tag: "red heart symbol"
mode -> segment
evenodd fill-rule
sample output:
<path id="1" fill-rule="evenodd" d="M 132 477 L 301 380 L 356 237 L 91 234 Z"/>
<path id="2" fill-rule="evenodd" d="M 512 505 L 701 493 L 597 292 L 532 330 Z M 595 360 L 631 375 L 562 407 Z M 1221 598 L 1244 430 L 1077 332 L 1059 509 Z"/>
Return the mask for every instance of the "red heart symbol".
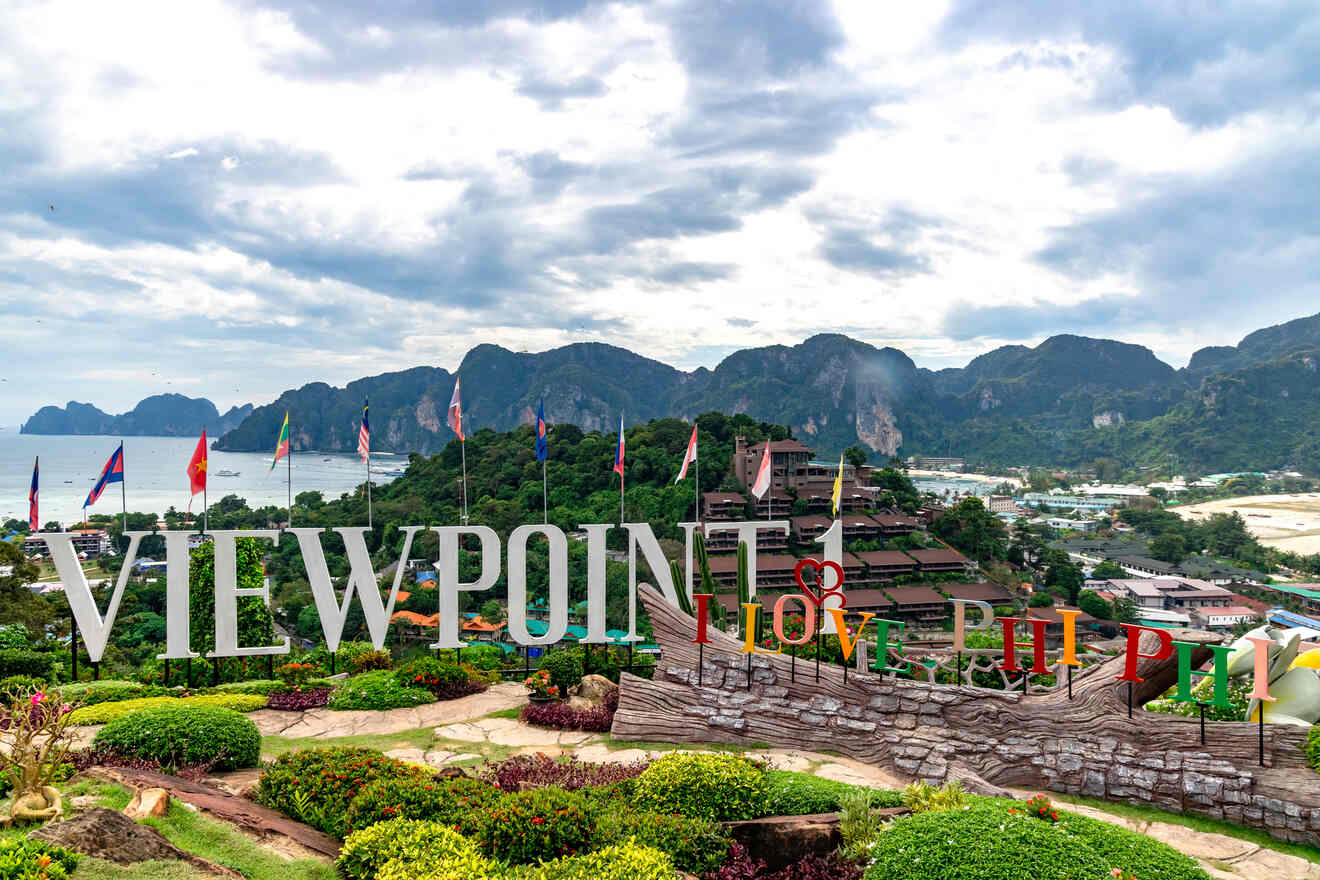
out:
<path id="1" fill-rule="evenodd" d="M 825 599 L 832 595 L 839 596 L 841 608 L 846 606 L 846 598 L 840 589 L 844 580 L 844 574 L 840 565 L 832 561 L 819 561 L 812 558 L 799 560 L 794 569 L 794 577 L 805 598 L 813 603 L 817 608 L 821 608 Z M 823 572 L 827 568 L 836 574 L 836 585 L 828 589 L 823 588 Z M 807 568 L 814 569 L 816 575 L 812 585 L 808 587 L 803 577 L 803 571 Z"/>

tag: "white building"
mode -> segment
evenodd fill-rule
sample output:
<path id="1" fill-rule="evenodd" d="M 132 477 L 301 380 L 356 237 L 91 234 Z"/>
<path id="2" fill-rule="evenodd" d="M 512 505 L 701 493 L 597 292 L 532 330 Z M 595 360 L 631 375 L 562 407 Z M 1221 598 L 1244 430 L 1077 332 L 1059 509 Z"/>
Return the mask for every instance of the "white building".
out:
<path id="1" fill-rule="evenodd" d="M 1207 630 L 1229 630 L 1238 624 L 1257 621 L 1261 616 L 1251 608 L 1243 606 L 1229 606 L 1223 607 L 1206 608 L 1196 612 L 1196 617 Z"/>

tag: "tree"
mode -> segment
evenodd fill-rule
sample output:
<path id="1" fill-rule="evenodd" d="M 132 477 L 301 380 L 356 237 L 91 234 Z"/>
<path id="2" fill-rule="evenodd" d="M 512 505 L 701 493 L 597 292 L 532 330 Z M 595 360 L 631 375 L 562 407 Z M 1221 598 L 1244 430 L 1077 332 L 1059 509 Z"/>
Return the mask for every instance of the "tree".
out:
<path id="1" fill-rule="evenodd" d="M 866 450 L 861 447 L 853 444 L 844 450 L 843 455 L 846 462 L 856 467 L 864 466 L 867 462 L 869 456 Z"/>
<path id="2" fill-rule="evenodd" d="M 980 499 L 971 497 L 948 509 L 932 523 L 930 530 L 955 548 L 982 562 L 1003 558 L 1007 549 L 1006 532 L 1003 522 L 986 510 Z"/>
<path id="3" fill-rule="evenodd" d="M 504 616 L 503 610 L 501 604 L 497 601 L 492 599 L 482 603 L 479 614 L 487 623 L 495 623 L 501 621 Z"/>
<path id="4" fill-rule="evenodd" d="M 1046 586 L 1059 588 L 1066 592 L 1069 605 L 1076 605 L 1080 591 L 1085 579 L 1081 568 L 1072 562 L 1057 562 L 1050 565 L 1046 573 Z"/>
<path id="5" fill-rule="evenodd" d="M 0 624 L 22 623 L 30 630 L 39 631 L 54 618 L 54 612 L 49 602 L 27 589 L 26 584 L 37 579 L 38 569 L 23 554 L 21 542 L 0 540 Z"/>
<path id="6" fill-rule="evenodd" d="M 1109 620 L 1113 618 L 1113 608 L 1107 600 L 1090 590 L 1082 590 L 1078 598 L 1078 607 L 1084 612 L 1098 619 Z"/>
<path id="7" fill-rule="evenodd" d="M 1149 489 L 1149 495 L 1162 503 L 1167 500 L 1169 493 L 1167 489 L 1163 487 L 1155 487 Z"/>
<path id="8" fill-rule="evenodd" d="M 1135 603 L 1130 599 L 1123 597 L 1117 597 L 1113 602 L 1113 620 L 1119 623 L 1136 623 L 1138 619 L 1138 609 Z"/>
<path id="9" fill-rule="evenodd" d="M 1094 579 L 1122 579 L 1128 576 L 1126 571 L 1118 564 L 1110 560 L 1105 560 L 1094 567 L 1091 577 Z"/>
<path id="10" fill-rule="evenodd" d="M 1049 593 L 1042 591 L 1033 592 L 1028 602 L 1028 607 L 1042 607 L 1053 606 L 1054 602 L 1053 598 Z"/>
<path id="11" fill-rule="evenodd" d="M 1187 551 L 1186 542 L 1182 535 L 1170 532 L 1159 535 L 1150 542 L 1150 553 L 1153 558 L 1176 565 L 1184 559 Z"/>

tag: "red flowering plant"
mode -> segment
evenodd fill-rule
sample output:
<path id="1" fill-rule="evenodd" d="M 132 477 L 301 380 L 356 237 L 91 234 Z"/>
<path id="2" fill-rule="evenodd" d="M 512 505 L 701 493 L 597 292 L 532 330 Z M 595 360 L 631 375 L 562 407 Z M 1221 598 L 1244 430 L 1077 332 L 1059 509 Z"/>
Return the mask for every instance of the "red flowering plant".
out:
<path id="1" fill-rule="evenodd" d="M 588 851 L 596 827 L 589 802 L 582 793 L 553 788 L 544 788 L 504 795 L 492 804 L 471 814 L 464 822 L 463 832 L 470 834 L 484 853 L 509 864 L 529 864 Z"/>
<path id="2" fill-rule="evenodd" d="M 14 795 L 11 805 L 11 817 L 18 821 L 44 821 L 62 816 L 62 798 L 51 784 L 59 774 L 75 738 L 70 728 L 73 705 L 59 701 L 57 693 L 49 697 L 42 689 L 15 693 L 9 705 L 0 710 L 0 775 L 6 778 Z"/>
<path id="3" fill-rule="evenodd" d="M 1135 874 L 1125 870 L 1117 868 L 1113 868 L 1110 873 L 1115 880 L 1138 880 Z"/>
<path id="4" fill-rule="evenodd" d="M 391 758 L 371 749 L 348 747 L 335 747 L 302 750 L 286 753 L 267 765 L 258 782 L 256 801 L 341 839 L 349 830 L 345 813 L 354 796 L 375 780 L 385 778 L 425 777 L 430 775 L 419 768 Z"/>
<path id="5" fill-rule="evenodd" d="M 1047 797 L 1042 794 L 1033 797 L 1026 802 L 1027 812 L 1039 819 L 1050 822 L 1052 824 L 1058 821 L 1058 814 Z"/>
<path id="6" fill-rule="evenodd" d="M 407 662 L 395 672 L 395 680 L 404 688 L 419 688 L 427 690 L 438 700 L 452 699 L 485 690 L 486 686 L 483 682 L 474 681 L 467 671 L 458 664 L 426 656 Z"/>
<path id="7" fill-rule="evenodd" d="M 552 683 L 552 678 L 549 670 L 543 669 L 534 673 L 523 682 L 530 695 L 536 697 L 559 698 L 560 690 L 558 686 Z"/>

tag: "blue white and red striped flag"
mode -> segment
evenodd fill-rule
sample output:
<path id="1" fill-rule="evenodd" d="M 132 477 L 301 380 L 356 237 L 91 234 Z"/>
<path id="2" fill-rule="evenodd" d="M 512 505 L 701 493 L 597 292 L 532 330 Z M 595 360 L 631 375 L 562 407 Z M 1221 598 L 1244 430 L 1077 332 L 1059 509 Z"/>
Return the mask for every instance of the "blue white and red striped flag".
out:
<path id="1" fill-rule="evenodd" d="M 543 461 L 547 459 L 548 455 L 548 448 L 547 427 L 544 419 L 543 404 L 543 399 L 538 402 L 538 410 L 536 426 L 536 453 L 538 461 Z"/>
<path id="2" fill-rule="evenodd" d="M 99 498 L 104 490 L 110 483 L 123 482 L 124 478 L 123 467 L 123 447 L 122 443 L 111 456 L 104 467 L 96 483 L 91 490 L 84 503 L 84 508 L 93 505 Z"/>
<path id="3" fill-rule="evenodd" d="M 621 414 L 616 453 L 616 457 L 613 469 L 622 478 L 624 474 L 625 446 L 624 429 L 623 418 Z"/>
<path id="4" fill-rule="evenodd" d="M 30 509 L 29 510 L 29 525 L 30 531 L 35 532 L 40 529 L 39 516 L 38 491 L 39 457 L 34 460 L 34 467 L 29 496 Z"/>
<path id="5" fill-rule="evenodd" d="M 361 424 L 358 439 L 357 451 L 361 458 L 365 461 L 369 459 L 370 445 L 369 410 L 369 401 L 364 398 L 364 405 Z"/>

